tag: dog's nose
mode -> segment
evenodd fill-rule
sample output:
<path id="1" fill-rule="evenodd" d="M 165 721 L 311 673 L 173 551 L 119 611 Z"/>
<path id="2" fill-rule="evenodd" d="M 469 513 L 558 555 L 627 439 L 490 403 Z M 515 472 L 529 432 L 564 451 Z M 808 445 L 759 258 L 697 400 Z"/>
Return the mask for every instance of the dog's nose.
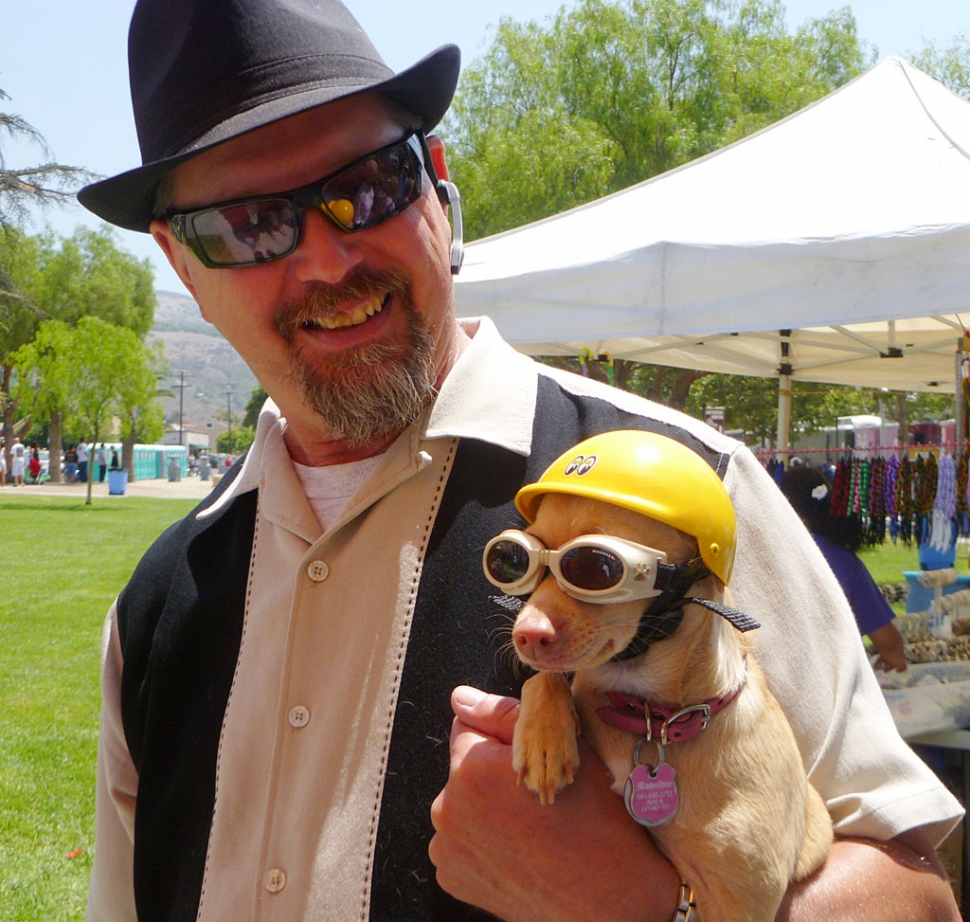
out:
<path id="1" fill-rule="evenodd" d="M 518 655 L 523 659 L 529 662 L 535 662 L 548 655 L 555 646 L 558 639 L 558 633 L 555 627 L 548 618 L 543 617 L 521 618 L 513 629 L 513 639 Z"/>

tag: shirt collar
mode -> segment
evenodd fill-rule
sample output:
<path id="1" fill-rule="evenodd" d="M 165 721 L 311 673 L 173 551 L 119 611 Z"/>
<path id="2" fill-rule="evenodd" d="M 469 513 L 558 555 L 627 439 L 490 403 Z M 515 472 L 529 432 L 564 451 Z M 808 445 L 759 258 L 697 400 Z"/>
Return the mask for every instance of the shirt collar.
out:
<path id="1" fill-rule="evenodd" d="M 488 317 L 463 319 L 459 321 L 471 341 L 449 373 L 423 427 L 423 437 L 431 439 L 443 437 L 473 438 L 488 442 L 525 456 L 530 452 L 539 373 L 533 360 L 517 352 L 501 338 L 493 322 Z"/>

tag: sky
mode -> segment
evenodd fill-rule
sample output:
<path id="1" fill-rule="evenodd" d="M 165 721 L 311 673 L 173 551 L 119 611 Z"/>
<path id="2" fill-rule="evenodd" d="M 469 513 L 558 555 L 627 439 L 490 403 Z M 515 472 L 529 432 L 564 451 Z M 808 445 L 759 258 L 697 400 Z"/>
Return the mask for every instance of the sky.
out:
<path id="1" fill-rule="evenodd" d="M 0 100 L 0 111 L 21 116 L 45 137 L 58 163 L 82 167 L 108 177 L 141 164 L 128 95 L 126 36 L 134 0 L 99 0 L 95 3 L 79 3 L 75 0 L 37 0 L 15 16 L 6 16 L 0 34 L 0 87 L 10 99 Z M 345 0 L 392 70 L 402 70 L 442 44 L 452 42 L 460 46 L 465 64 L 482 55 L 500 18 L 543 22 L 573 0 L 462 0 L 461 4 L 431 0 Z M 910 57 L 930 41 L 943 48 L 959 35 L 970 37 L 970 4 L 965 0 L 849 0 L 861 38 L 877 48 L 880 58 L 891 55 Z M 118 247 L 153 263 L 157 290 L 186 292 L 148 235 L 117 230 Z M 80 223 L 97 228 L 101 222 L 78 205 L 39 213 L 29 232 L 38 232 L 48 223 L 60 234 L 68 237 Z M 846 4 L 831 0 L 790 0 L 785 4 L 790 28 Z M 44 158 L 39 148 L 13 146 L 5 136 L 0 145 L 7 167 L 39 164 Z M 442 10 L 461 10 L 443 17 Z"/>

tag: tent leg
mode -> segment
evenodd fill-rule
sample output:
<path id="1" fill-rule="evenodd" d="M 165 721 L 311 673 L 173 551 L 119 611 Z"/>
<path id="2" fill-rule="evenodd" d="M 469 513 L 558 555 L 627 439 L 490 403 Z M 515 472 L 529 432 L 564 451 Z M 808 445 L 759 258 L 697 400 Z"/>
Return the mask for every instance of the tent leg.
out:
<path id="1" fill-rule="evenodd" d="M 788 375 L 779 375 L 779 381 L 776 447 L 777 453 L 776 458 L 787 466 L 788 451 L 790 447 L 790 425 L 792 406 L 792 377 Z"/>

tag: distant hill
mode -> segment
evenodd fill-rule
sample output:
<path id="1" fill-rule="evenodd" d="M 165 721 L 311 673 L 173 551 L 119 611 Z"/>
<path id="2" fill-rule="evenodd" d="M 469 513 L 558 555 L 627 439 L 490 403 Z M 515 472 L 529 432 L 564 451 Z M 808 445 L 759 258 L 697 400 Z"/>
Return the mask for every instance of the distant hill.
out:
<path id="1" fill-rule="evenodd" d="M 171 390 L 173 395 L 162 400 L 167 424 L 177 425 L 179 417 L 179 391 L 177 387 L 181 370 L 185 372 L 185 384 L 182 409 L 184 426 L 194 431 L 209 432 L 213 437 L 226 429 L 226 415 L 228 406 L 227 385 L 232 384 L 231 406 L 234 424 L 239 426 L 252 390 L 258 385 L 255 376 L 216 329 L 202 319 L 196 304 L 188 295 L 158 290 L 155 321 L 149 340 L 164 342 L 165 355 L 169 362 L 169 372 L 159 388 Z"/>

